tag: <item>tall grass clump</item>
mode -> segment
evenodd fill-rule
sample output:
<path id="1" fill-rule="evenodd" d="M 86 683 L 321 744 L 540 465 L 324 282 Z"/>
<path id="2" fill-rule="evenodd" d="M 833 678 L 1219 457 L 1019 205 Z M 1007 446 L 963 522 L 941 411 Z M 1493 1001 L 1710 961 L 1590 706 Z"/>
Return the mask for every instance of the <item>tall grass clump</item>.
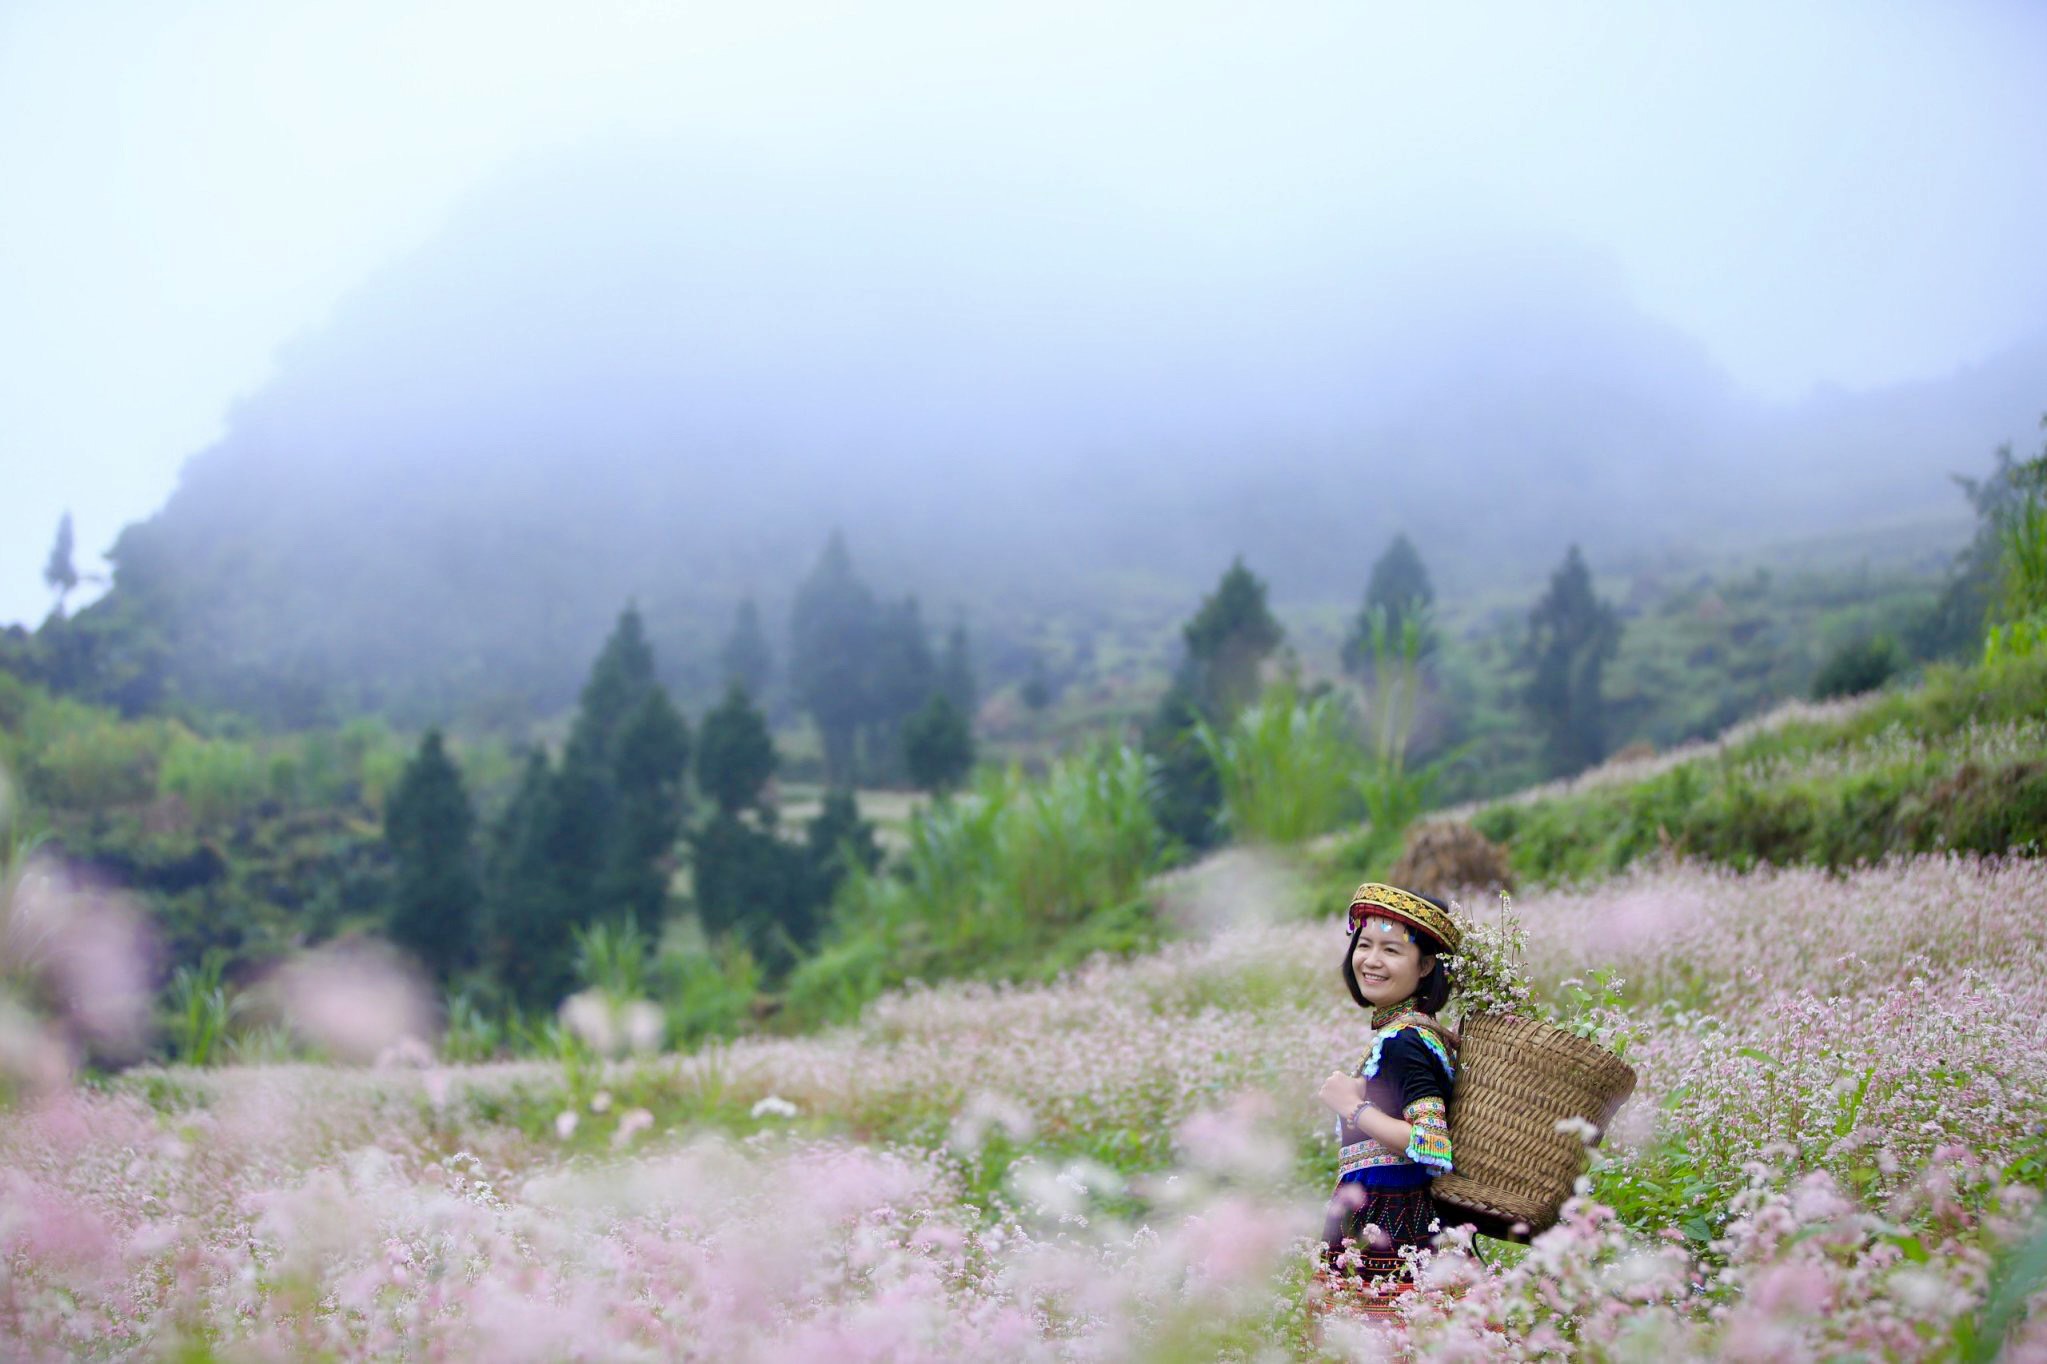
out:
<path id="1" fill-rule="evenodd" d="M 1260 700 L 1220 727 L 1200 724 L 1195 731 L 1221 779 L 1225 823 L 1236 841 L 1283 845 L 1296 843 L 1339 826 L 1354 809 L 1353 785 L 1360 759 L 1349 732 L 1344 699 L 1336 693 L 1304 698 L 1290 678 L 1270 686 Z"/>
<path id="2" fill-rule="evenodd" d="M 1371 754 L 1355 783 L 1369 816 L 1363 847 L 1357 850 L 1357 863 L 1371 866 L 1399 857 L 1408 828 L 1424 812 L 1445 769 L 1460 756 L 1461 750 L 1444 755 L 1419 768 L 1410 768 L 1408 759 L 1422 687 L 1422 657 L 1430 628 L 1425 608 L 1409 612 L 1395 633 L 1382 609 L 1374 607 L 1367 620 L 1369 659 L 1366 688 Z"/>
<path id="3" fill-rule="evenodd" d="M 1160 865 L 1164 841 L 1147 796 L 1152 773 L 1142 753 L 1125 746 L 1101 745 L 1056 762 L 1042 777 L 1029 778 L 1018 768 L 985 771 L 971 794 L 931 805 L 912 824 L 909 847 L 893 868 L 871 872 L 855 864 L 834 901 L 834 928 L 821 950 L 797 969 L 789 983 L 789 1006 L 798 1018 L 848 1017 L 881 991 L 911 979 L 958 975 L 1004 978 L 1049 976 L 1099 950 L 1126 951 L 1148 944 L 1154 935 L 1144 892 L 1146 880 Z"/>
<path id="4" fill-rule="evenodd" d="M 209 952 L 199 967 L 179 966 L 173 975 L 167 993 L 166 1027 L 176 1059 L 184 1065 L 203 1067 L 220 1061 L 234 1011 L 235 999 L 223 979 L 223 957 L 217 952 Z"/>

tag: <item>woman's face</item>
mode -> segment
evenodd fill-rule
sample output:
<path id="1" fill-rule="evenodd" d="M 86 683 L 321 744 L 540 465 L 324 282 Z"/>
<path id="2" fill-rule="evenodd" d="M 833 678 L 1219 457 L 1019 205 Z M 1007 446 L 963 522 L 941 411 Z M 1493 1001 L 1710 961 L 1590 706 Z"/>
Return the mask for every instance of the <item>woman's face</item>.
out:
<path id="1" fill-rule="evenodd" d="M 1434 965 L 1434 957 L 1422 952 L 1411 938 L 1405 925 L 1391 919 L 1373 916 L 1366 918 L 1352 956 L 1352 968 L 1363 996 L 1375 1006 L 1382 1007 L 1399 1002 L 1414 994 L 1421 980 Z"/>

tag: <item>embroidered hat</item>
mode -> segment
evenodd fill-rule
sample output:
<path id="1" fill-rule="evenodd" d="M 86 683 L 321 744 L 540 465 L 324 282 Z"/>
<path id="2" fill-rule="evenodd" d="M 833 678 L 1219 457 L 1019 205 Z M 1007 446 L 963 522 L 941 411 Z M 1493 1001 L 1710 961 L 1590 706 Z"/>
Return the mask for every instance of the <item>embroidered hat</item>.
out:
<path id="1" fill-rule="evenodd" d="M 1356 888 L 1349 907 L 1346 929 L 1354 932 L 1364 917 L 1373 916 L 1393 919 L 1425 933 L 1439 943 L 1444 954 L 1455 954 L 1461 942 L 1461 931 L 1446 909 L 1420 895 L 1390 885 L 1368 882 Z"/>

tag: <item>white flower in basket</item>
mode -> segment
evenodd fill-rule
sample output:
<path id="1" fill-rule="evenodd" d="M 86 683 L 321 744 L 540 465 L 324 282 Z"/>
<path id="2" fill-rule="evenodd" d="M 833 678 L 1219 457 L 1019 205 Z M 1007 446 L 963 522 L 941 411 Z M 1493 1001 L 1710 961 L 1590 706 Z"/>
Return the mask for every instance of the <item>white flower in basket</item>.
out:
<path id="1" fill-rule="evenodd" d="M 1536 1003 L 1524 964 L 1527 935 L 1505 894 L 1491 922 L 1473 922 L 1454 906 L 1463 934 L 1461 949 L 1451 964 L 1459 1039 L 1458 1077 L 1447 1116 L 1456 1148 L 1456 1167 L 1433 1183 L 1432 1192 L 1448 1223 L 1467 1222 L 1485 1235 L 1525 1241 L 1553 1224 L 1586 1168 L 1587 1152 L 1636 1085 L 1634 1073 L 1607 1042 L 1625 1046 L 1624 1016 L 1617 1007 L 1619 981 L 1596 972 L 1597 993 L 1580 981 L 1566 984 L 1574 1009 L 1568 1019 Z"/>

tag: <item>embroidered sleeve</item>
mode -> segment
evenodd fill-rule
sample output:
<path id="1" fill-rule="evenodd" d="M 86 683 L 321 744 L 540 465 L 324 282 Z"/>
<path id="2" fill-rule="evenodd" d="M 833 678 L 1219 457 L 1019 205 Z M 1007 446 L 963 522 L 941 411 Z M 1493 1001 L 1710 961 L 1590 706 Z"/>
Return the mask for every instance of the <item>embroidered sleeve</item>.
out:
<path id="1" fill-rule="evenodd" d="M 1449 1171 L 1453 1165 L 1451 1140 L 1446 1118 L 1446 1106 L 1441 1098 L 1425 1097 L 1407 1105 L 1403 1115 L 1411 1126 L 1410 1138 L 1404 1153 L 1407 1159 L 1430 1168 L 1434 1172 Z"/>

